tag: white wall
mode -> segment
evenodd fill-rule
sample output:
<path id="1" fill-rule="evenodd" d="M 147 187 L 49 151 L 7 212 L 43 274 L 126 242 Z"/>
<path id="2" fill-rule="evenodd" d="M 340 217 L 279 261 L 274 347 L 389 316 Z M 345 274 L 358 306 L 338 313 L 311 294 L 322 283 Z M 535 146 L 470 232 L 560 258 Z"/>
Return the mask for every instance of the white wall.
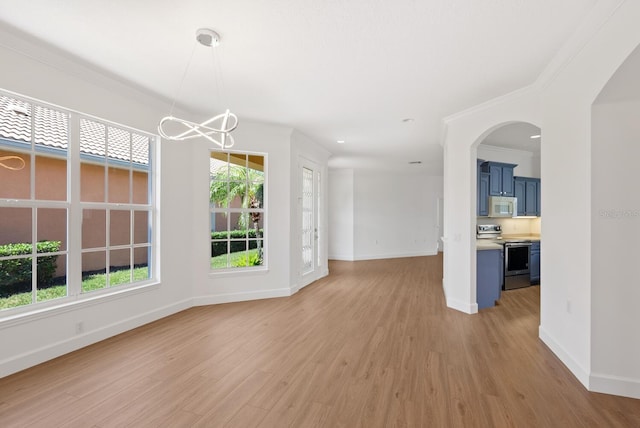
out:
<path id="1" fill-rule="evenodd" d="M 475 144 L 494 127 L 512 121 L 523 121 L 535 124 L 542 129 L 541 174 L 546 184 L 542 196 L 545 217 L 542 227 L 544 242 L 541 258 L 541 314 L 540 337 L 569 368 L 583 384 L 592 390 L 636 397 L 640 397 L 640 385 L 636 358 L 634 367 L 624 356 L 626 352 L 637 358 L 637 334 L 626 341 L 610 339 L 601 343 L 615 343 L 617 349 L 606 349 L 609 356 L 597 363 L 591 358 L 602 355 L 595 352 L 592 341 L 620 334 L 615 328 L 623 322 L 639 325 L 640 321 L 637 309 L 633 314 L 615 309 L 610 300 L 592 299 L 592 294 L 606 276 L 607 268 L 599 264 L 591 270 L 592 254 L 599 254 L 599 238 L 592 234 L 592 198 L 601 196 L 598 192 L 592 192 L 592 173 L 602 166 L 604 175 L 612 170 L 607 160 L 592 169 L 591 124 L 591 104 L 618 67 L 640 42 L 640 2 L 609 1 L 598 4 L 574 39 L 561 49 L 563 59 L 555 59 L 539 81 L 532 87 L 459 114 L 447 120 L 445 143 L 445 235 L 445 292 L 450 306 L 471 312 L 475 298 L 475 256 L 471 249 L 471 220 L 475 204 L 475 180 L 470 177 L 476 153 Z M 630 283 L 638 282 L 635 278 L 623 276 Z M 623 363 L 614 370 L 617 360 Z M 615 181 L 621 187 L 629 184 Z"/>
<path id="2" fill-rule="evenodd" d="M 289 253 L 291 238 L 290 188 L 291 184 L 290 168 L 291 158 L 290 140 L 292 129 L 280 126 L 242 121 L 234 134 L 235 144 L 233 149 L 245 152 L 264 153 L 267 159 L 267 179 L 265 196 L 267 207 L 265 218 L 265 226 L 267 270 L 244 275 L 233 273 L 211 273 L 209 267 L 210 248 L 209 227 L 209 168 L 210 150 L 216 148 L 212 143 L 198 142 L 193 145 L 194 156 L 192 177 L 193 201 L 193 213 L 191 219 L 194 229 L 190 237 L 194 250 L 193 273 L 194 279 L 195 305 L 202 305 L 280 296 L 287 296 L 291 294 Z"/>
<path id="3" fill-rule="evenodd" d="M 517 150 L 508 148 L 492 146 L 482 143 L 477 148 L 477 157 L 484 160 L 491 161 L 510 163 L 518 165 L 514 169 L 514 176 L 531 177 L 540 178 L 540 155 L 523 150 Z"/>
<path id="4" fill-rule="evenodd" d="M 431 255 L 437 254 L 437 199 L 442 196 L 442 177 L 429 176 L 416 172 L 389 172 L 356 171 L 354 177 L 354 258 L 358 260 Z"/>
<path id="5" fill-rule="evenodd" d="M 640 101 L 618 103 L 594 105 L 592 116 L 592 143 L 591 147 L 592 167 L 591 217 L 592 225 L 591 270 L 592 289 L 591 296 L 592 302 L 597 302 L 592 309 L 592 374 L 600 380 L 616 379 L 628 381 L 629 392 L 637 391 L 640 380 L 640 341 L 638 337 L 640 291 L 637 265 L 640 258 L 640 194 L 637 190 L 638 174 L 638 163 L 640 159 Z"/>
<path id="6" fill-rule="evenodd" d="M 329 218 L 329 259 L 336 260 L 354 260 L 354 171 L 350 169 L 329 170 L 328 198 L 329 210 L 328 214 Z"/>
<path id="7" fill-rule="evenodd" d="M 192 156 L 190 147 L 175 143 L 162 144 L 160 167 L 173 173 L 161 176 L 157 183 L 161 189 L 158 202 L 162 208 L 162 220 L 159 225 L 162 272 L 160 284 L 137 292 L 131 292 L 46 311 L 36 315 L 20 316 L 0 322 L 0 377 L 188 307 L 191 305 L 193 276 L 190 268 L 193 257 L 190 232 L 184 228 L 184 219 L 193 216 L 191 170 Z M 83 65 L 72 62 L 48 48 L 31 44 L 0 28 L 0 87 L 25 95 L 154 133 L 158 119 L 167 113 L 167 106 L 162 101 L 98 74 Z M 85 334 L 76 334 L 76 322 L 83 322 Z"/>
<path id="8" fill-rule="evenodd" d="M 293 191 L 292 176 L 297 164 L 292 157 L 307 156 L 314 159 L 326 173 L 328 154 L 304 136 L 296 135 L 291 128 L 245 121 L 241 119 L 240 125 L 234 133 L 237 150 L 267 153 L 268 160 L 267 197 L 268 271 L 255 274 L 218 275 L 209 273 L 209 218 L 208 214 L 209 144 L 202 142 L 162 142 L 159 147 L 158 204 L 158 247 L 160 262 L 159 283 L 139 290 L 125 290 L 119 294 L 66 305 L 37 313 L 0 319 L 0 377 L 7 375 L 194 305 L 289 295 L 298 289 L 291 261 L 300 255 L 294 252 L 298 241 L 291 214 L 296 210 L 297 194 Z M 119 82 L 69 58 L 49 47 L 33 44 L 0 26 L 0 87 L 15 92 L 156 134 L 157 121 L 169 112 L 170 103 Z M 198 121 L 196 115 L 176 110 L 176 114 Z M 85 333 L 76 335 L 77 322 L 83 322 Z"/>

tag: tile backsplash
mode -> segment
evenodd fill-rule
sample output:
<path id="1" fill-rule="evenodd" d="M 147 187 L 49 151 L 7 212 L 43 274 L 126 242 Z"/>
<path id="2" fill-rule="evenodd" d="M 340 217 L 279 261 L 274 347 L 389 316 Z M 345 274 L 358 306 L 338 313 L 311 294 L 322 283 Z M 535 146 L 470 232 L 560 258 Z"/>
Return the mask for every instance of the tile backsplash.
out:
<path id="1" fill-rule="evenodd" d="M 502 226 L 502 233 L 506 235 L 515 234 L 540 234 L 541 226 L 541 217 L 533 218 L 495 218 L 479 217 L 477 220 L 477 224 L 497 224 Z"/>

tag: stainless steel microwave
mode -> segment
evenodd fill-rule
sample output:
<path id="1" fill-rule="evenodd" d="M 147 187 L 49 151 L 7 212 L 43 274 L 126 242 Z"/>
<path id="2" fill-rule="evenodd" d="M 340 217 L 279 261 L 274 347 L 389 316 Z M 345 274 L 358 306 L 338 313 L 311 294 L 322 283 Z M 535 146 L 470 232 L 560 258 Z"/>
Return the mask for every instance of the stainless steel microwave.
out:
<path id="1" fill-rule="evenodd" d="M 489 217 L 515 217 L 517 214 L 517 198 L 513 197 L 495 196 L 489 196 Z"/>

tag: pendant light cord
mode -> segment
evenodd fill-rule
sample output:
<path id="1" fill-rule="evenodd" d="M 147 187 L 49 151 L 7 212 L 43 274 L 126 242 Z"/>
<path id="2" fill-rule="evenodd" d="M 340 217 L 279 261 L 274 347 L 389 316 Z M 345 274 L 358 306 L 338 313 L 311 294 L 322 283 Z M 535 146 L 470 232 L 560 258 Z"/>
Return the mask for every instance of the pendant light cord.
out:
<path id="1" fill-rule="evenodd" d="M 189 69 L 194 55 L 197 44 L 197 42 L 194 42 L 191 53 L 189 59 L 185 68 L 181 79 L 176 93 L 173 99 L 169 114 L 172 117 L 177 98 L 180 94 Z"/>

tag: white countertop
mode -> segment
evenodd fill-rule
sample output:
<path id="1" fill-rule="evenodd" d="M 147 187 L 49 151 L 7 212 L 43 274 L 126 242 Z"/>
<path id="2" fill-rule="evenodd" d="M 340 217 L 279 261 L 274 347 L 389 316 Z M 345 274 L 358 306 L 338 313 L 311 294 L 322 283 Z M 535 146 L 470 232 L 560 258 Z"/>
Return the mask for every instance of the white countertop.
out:
<path id="1" fill-rule="evenodd" d="M 503 249 L 503 242 L 510 240 L 528 240 L 534 242 L 539 242 L 541 239 L 539 234 L 525 234 L 517 235 L 502 235 L 501 239 L 476 239 L 476 250 L 488 250 Z"/>

